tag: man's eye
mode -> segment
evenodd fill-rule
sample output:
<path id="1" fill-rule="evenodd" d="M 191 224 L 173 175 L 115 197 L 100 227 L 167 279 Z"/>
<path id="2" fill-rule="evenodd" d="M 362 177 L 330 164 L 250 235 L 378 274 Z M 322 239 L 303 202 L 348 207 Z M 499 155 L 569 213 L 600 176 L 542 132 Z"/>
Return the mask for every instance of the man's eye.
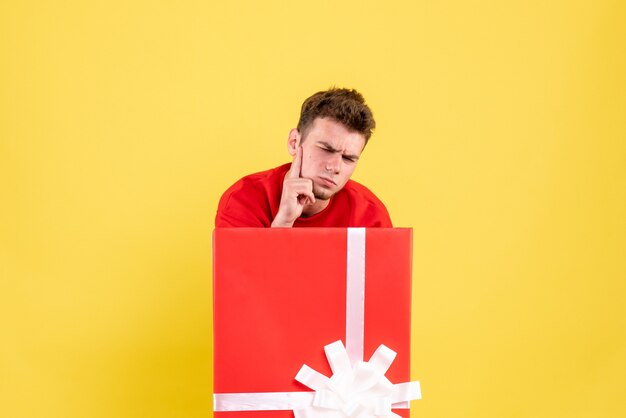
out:
<path id="1" fill-rule="evenodd" d="M 345 162 L 354 163 L 355 161 L 355 159 L 351 157 L 344 156 L 342 157 Z"/>

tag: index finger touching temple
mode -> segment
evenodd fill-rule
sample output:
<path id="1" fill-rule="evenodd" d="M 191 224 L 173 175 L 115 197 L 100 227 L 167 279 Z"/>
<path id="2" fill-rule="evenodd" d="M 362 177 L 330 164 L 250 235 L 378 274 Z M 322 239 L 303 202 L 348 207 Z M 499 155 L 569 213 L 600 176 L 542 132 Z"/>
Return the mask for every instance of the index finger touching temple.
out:
<path id="1" fill-rule="evenodd" d="M 296 150 L 289 174 L 290 179 L 291 178 L 299 178 L 301 173 L 302 158 L 303 152 L 302 148 L 303 147 L 299 146 Z"/>

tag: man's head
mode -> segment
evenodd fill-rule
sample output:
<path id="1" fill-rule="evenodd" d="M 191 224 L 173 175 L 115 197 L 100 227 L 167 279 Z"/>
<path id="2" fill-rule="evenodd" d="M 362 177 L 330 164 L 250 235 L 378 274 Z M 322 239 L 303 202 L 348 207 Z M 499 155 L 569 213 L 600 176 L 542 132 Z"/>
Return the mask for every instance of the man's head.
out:
<path id="1" fill-rule="evenodd" d="M 353 89 L 337 88 L 332 88 L 328 90 L 318 92 L 306 99 L 302 105 L 300 117 L 297 127 L 304 141 L 306 137 L 309 129 L 316 118 L 329 118 L 345 126 L 348 130 L 357 132 L 364 136 L 367 143 L 375 127 L 375 122 L 372 112 L 365 102 L 364 98 L 360 93 Z"/>
<path id="2" fill-rule="evenodd" d="M 298 147 L 302 146 L 302 155 L 300 177 L 311 179 L 315 198 L 321 201 L 326 201 L 345 186 L 355 169 L 360 156 L 376 124 L 371 111 L 360 94 L 355 90 L 333 88 L 327 91 L 319 92 L 310 97 L 303 103 L 298 128 L 290 131 L 288 142 L 289 153 L 295 157 Z"/>

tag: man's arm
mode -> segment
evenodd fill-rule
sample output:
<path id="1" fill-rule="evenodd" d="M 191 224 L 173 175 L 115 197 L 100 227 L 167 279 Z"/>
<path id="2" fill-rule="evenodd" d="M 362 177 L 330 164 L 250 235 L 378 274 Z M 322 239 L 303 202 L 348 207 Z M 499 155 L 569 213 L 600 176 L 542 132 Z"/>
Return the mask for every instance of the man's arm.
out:
<path id="1" fill-rule="evenodd" d="M 265 190 L 254 181 L 244 178 L 234 184 L 224 192 L 219 202 L 215 220 L 215 227 L 219 228 L 226 227 L 269 227 L 271 223 L 271 211 Z"/>

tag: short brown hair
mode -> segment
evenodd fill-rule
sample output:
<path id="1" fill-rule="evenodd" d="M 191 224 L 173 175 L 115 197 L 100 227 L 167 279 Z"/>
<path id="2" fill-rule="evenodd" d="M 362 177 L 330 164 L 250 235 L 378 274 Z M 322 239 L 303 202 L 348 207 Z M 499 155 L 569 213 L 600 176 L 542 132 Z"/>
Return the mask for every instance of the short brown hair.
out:
<path id="1" fill-rule="evenodd" d="M 363 135 L 367 142 L 371 136 L 376 124 L 371 110 L 367 105 L 362 95 L 354 89 L 338 88 L 333 87 L 328 90 L 318 92 L 306 99 L 302 105 L 300 117 L 297 128 L 304 140 L 307 130 L 316 118 L 330 118 L 340 123 L 350 130 L 355 131 Z"/>

